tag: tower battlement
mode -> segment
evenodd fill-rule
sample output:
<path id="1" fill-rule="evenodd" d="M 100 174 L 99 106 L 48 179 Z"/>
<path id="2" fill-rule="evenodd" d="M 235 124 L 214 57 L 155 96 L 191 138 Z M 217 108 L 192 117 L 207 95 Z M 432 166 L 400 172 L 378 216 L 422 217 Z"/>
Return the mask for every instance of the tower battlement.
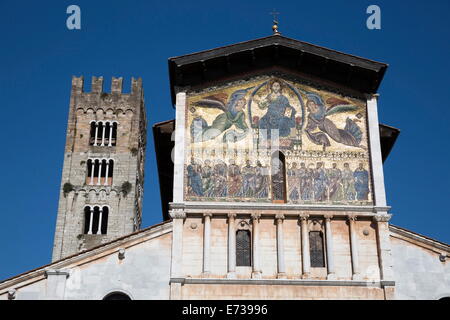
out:
<path id="1" fill-rule="evenodd" d="M 72 94 L 107 94 L 130 95 L 134 95 L 142 93 L 143 89 L 142 84 L 142 79 L 131 77 L 131 89 L 130 93 L 122 93 L 123 85 L 123 77 L 112 77 L 110 92 L 104 91 L 103 85 L 104 79 L 102 76 L 92 76 L 91 81 L 91 91 L 84 91 L 84 77 L 82 76 L 78 77 L 74 76 L 72 78 Z"/>

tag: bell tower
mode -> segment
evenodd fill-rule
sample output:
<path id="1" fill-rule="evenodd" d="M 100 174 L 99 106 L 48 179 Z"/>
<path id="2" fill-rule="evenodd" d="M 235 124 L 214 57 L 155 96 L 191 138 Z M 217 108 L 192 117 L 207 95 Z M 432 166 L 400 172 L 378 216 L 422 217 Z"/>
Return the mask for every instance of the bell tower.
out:
<path id="1" fill-rule="evenodd" d="M 112 78 L 111 92 L 103 92 L 103 77 L 92 77 L 91 92 L 83 92 L 83 77 L 73 77 L 61 186 L 54 241 L 52 262 L 93 247 L 138 230 L 141 224 L 145 152 L 146 144 L 146 117 L 142 84 L 142 80 L 132 78 L 131 93 L 122 93 L 122 78 Z"/>

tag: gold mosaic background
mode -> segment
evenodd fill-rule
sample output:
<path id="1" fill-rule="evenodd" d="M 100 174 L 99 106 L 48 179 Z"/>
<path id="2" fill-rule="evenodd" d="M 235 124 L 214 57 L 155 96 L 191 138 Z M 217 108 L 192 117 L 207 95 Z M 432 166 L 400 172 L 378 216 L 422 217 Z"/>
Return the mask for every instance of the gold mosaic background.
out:
<path id="1" fill-rule="evenodd" d="M 209 88 L 202 91 L 188 94 L 186 116 L 185 199 L 193 201 L 230 201 L 271 202 L 278 197 L 273 193 L 282 192 L 287 203 L 314 204 L 342 204 L 363 205 L 372 204 L 372 189 L 369 160 L 365 101 L 344 96 L 278 77 L 264 76 L 248 81 L 240 81 L 218 88 Z M 273 176 L 273 155 L 278 149 L 284 154 L 285 170 L 282 174 L 285 186 L 284 191 L 276 190 L 278 176 Z"/>

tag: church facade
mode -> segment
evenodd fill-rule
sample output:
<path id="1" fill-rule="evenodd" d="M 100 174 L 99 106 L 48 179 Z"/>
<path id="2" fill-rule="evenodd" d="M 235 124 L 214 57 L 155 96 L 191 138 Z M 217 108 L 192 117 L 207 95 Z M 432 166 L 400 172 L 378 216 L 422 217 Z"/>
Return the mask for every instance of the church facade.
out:
<path id="1" fill-rule="evenodd" d="M 146 119 L 141 79 L 133 80 L 131 94 L 121 94 L 121 79 L 113 78 L 111 92 L 103 92 L 101 78 L 92 78 L 92 92 L 83 92 L 83 78 L 73 78 L 66 146 L 52 262 L 48 265 L 0 282 L 0 299 L 380 299 L 438 299 L 450 296 L 449 245 L 390 224 L 391 215 L 384 188 L 383 165 L 399 133 L 397 129 L 378 123 L 377 91 L 388 65 L 280 36 L 278 32 L 271 36 L 169 59 L 170 83 L 176 119 L 154 124 L 153 130 L 160 183 L 163 223 L 140 230 L 146 138 Z"/>

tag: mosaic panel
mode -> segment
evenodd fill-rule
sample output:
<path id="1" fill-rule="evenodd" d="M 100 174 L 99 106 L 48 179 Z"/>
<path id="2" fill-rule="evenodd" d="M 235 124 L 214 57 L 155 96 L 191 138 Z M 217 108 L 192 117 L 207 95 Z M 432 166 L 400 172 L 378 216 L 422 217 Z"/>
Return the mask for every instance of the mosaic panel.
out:
<path id="1" fill-rule="evenodd" d="M 251 80 L 230 83 L 226 86 L 209 88 L 199 92 L 188 93 L 186 116 L 186 135 L 185 196 L 186 201 L 225 201 L 276 202 L 272 188 L 284 182 L 287 203 L 368 205 L 372 203 L 365 101 L 316 88 L 303 83 L 272 76 L 261 76 Z M 273 167 L 273 155 L 279 151 L 283 154 L 285 165 L 282 172 Z"/>

